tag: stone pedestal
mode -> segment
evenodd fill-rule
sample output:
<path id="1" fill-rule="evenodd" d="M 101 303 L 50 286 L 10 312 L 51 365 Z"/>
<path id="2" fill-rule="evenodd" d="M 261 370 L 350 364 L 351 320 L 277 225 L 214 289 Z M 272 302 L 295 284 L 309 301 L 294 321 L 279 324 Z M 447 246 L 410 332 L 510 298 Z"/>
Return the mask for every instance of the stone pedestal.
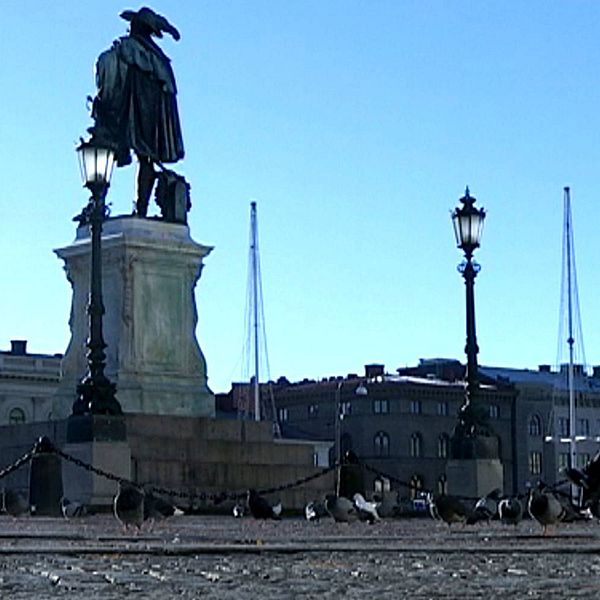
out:
<path id="1" fill-rule="evenodd" d="M 95 508 L 106 508 L 111 506 L 118 487 L 117 482 L 85 469 L 69 461 L 63 461 L 63 487 L 65 497 L 72 501 L 76 501 Z M 96 441 L 76 443 L 67 443 L 63 448 L 64 452 L 84 462 L 118 477 L 131 479 L 131 452 L 129 444 L 123 441 L 119 442 L 113 441 L 108 442 Z"/>
<path id="2" fill-rule="evenodd" d="M 117 398 L 125 412 L 166 415 L 197 416 L 215 416 L 214 396 L 207 384 L 206 363 L 196 338 L 197 313 L 194 290 L 203 266 L 203 260 L 213 249 L 194 242 L 186 225 L 132 217 L 116 217 L 104 221 L 102 242 L 103 295 L 105 310 L 103 322 L 107 356 L 105 373 L 117 386 Z M 90 281 L 90 236 L 88 226 L 78 228 L 75 242 L 54 252 L 64 261 L 65 272 L 73 290 L 70 320 L 71 338 L 62 363 L 62 379 L 53 404 L 52 419 L 58 419 L 70 416 L 77 384 L 87 371 L 86 344 L 89 328 L 87 309 Z"/>
<path id="3" fill-rule="evenodd" d="M 474 459 L 453 459 L 448 461 L 446 467 L 446 474 L 449 494 L 473 498 L 480 498 L 498 487 L 502 492 L 504 488 L 503 466 L 500 459 L 476 458 Z"/>
<path id="4" fill-rule="evenodd" d="M 116 477 L 131 479 L 131 450 L 127 440 L 125 416 L 85 415 L 71 415 L 67 420 L 66 443 L 62 449 L 64 453 L 89 465 Z M 71 461 L 64 460 L 62 474 L 64 494 L 69 500 L 79 502 L 91 507 L 103 509 L 110 507 L 117 492 L 118 484 L 114 479 L 105 477 Z"/>

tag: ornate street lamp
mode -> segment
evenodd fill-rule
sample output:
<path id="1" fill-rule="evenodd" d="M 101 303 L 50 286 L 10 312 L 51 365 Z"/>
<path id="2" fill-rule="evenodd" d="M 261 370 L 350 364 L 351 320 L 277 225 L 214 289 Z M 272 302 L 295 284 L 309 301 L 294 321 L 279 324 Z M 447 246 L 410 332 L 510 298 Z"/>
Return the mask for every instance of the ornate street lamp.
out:
<path id="1" fill-rule="evenodd" d="M 104 374 L 106 356 L 104 350 L 106 346 L 103 336 L 102 324 L 104 311 L 102 292 L 102 273 L 101 246 L 102 224 L 107 214 L 105 201 L 114 163 L 114 151 L 110 148 L 91 141 L 87 142 L 82 141 L 77 149 L 84 186 L 88 188 L 92 194 L 87 206 L 83 211 L 81 221 L 89 224 L 91 240 L 90 292 L 88 308 L 89 322 L 89 336 L 87 342 L 88 371 L 77 387 L 77 398 L 72 407 L 73 415 L 101 415 L 114 416 L 122 414 L 122 409 L 115 396 L 116 387 Z"/>
<path id="2" fill-rule="evenodd" d="M 485 216 L 484 208 L 476 208 L 474 204 L 476 199 L 471 196 L 467 186 L 465 194 L 460 200 L 462 206 L 456 208 L 452 213 L 452 218 L 457 245 L 464 253 L 465 260 L 457 267 L 465 280 L 466 290 L 466 342 L 465 351 L 467 356 L 466 387 L 465 402 L 459 412 L 459 423 L 455 430 L 453 438 L 453 453 L 455 458 L 474 458 L 476 453 L 474 442 L 465 444 L 468 438 L 473 442 L 474 438 L 479 435 L 490 436 L 490 431 L 484 411 L 476 404 L 476 395 L 478 388 L 478 374 L 477 355 L 479 350 L 476 337 L 474 295 L 474 284 L 475 278 L 480 270 L 480 265 L 473 260 L 473 251 L 479 247 Z"/>

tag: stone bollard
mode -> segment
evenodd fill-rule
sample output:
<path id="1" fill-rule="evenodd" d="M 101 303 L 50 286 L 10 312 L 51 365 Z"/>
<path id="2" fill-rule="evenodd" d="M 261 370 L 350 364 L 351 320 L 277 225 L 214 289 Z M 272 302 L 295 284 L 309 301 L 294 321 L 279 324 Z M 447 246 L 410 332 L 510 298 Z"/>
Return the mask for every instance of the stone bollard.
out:
<path id="1" fill-rule="evenodd" d="M 58 517 L 62 516 L 61 505 L 61 499 L 63 495 L 62 472 L 62 460 L 55 452 L 51 441 L 46 437 L 40 437 L 36 443 L 31 461 L 29 483 L 29 500 L 32 516 L 43 516 Z"/>

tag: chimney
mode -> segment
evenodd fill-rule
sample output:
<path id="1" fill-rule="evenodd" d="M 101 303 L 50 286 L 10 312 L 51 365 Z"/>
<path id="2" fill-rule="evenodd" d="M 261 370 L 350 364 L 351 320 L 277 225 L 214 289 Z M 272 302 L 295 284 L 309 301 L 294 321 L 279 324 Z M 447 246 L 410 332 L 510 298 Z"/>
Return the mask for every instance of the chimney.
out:
<path id="1" fill-rule="evenodd" d="M 27 355 L 26 345 L 27 347 L 27 340 L 11 340 L 11 354 L 18 355 Z"/>
<path id="2" fill-rule="evenodd" d="M 375 378 L 379 376 L 383 376 L 385 369 L 384 365 L 380 364 L 370 364 L 365 366 L 365 378 L 370 379 Z"/>

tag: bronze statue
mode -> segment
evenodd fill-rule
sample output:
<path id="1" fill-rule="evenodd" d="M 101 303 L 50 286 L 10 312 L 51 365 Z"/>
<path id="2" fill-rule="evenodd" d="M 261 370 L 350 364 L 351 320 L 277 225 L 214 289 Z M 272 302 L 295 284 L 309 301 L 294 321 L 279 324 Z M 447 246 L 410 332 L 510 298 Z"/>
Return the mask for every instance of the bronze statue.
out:
<path id="1" fill-rule="evenodd" d="M 157 176 L 154 167 L 155 163 L 162 168 L 162 163 L 173 163 L 183 158 L 184 150 L 176 98 L 177 91 L 173 72 L 168 58 L 154 41 L 153 36 L 161 38 L 163 32 L 169 33 L 176 41 L 180 39 L 179 31 L 165 19 L 149 8 L 143 7 L 137 11 L 127 10 L 119 15 L 130 23 L 129 33 L 115 41 L 110 49 L 102 53 L 97 60 L 96 73 L 97 94 L 93 101 L 92 114 L 95 124 L 90 130 L 92 137 L 115 148 L 117 166 L 123 166 L 131 163 L 131 151 L 135 152 L 138 160 L 138 167 L 135 215 L 146 217 L 150 196 Z"/>

